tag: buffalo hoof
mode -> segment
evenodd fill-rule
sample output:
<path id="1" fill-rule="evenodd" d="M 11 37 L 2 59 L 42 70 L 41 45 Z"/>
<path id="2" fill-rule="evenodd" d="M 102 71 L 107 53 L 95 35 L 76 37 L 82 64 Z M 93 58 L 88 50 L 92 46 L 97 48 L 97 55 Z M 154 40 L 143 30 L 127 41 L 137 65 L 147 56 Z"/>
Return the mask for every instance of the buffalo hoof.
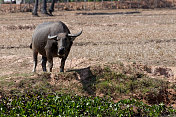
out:
<path id="1" fill-rule="evenodd" d="M 60 72 L 64 72 L 64 69 L 60 69 Z"/>
<path id="2" fill-rule="evenodd" d="M 45 16 L 53 16 L 47 12 L 44 13 L 42 13 L 44 17 Z"/>
<path id="3" fill-rule="evenodd" d="M 53 16 L 52 11 L 50 9 L 49 12 L 50 16 Z"/>
<path id="4" fill-rule="evenodd" d="M 35 17 L 39 17 L 38 13 L 31 12 L 33 13 L 31 14 Z"/>

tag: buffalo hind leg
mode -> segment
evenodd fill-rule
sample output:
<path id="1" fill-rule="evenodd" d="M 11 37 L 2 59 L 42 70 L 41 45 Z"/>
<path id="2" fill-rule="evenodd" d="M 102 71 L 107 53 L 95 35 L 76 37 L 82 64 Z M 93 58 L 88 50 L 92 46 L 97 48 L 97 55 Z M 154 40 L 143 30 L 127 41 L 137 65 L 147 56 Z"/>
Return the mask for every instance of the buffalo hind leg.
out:
<path id="1" fill-rule="evenodd" d="M 54 9 L 55 0 L 52 0 L 52 1 L 49 11 L 50 15 L 53 16 L 52 11 L 53 13 Z"/>
<path id="2" fill-rule="evenodd" d="M 34 8 L 32 12 L 32 15 L 37 16 L 38 16 L 38 12 L 37 14 L 38 8 L 38 0 L 35 0 L 35 3 Z"/>
<path id="3" fill-rule="evenodd" d="M 61 61 L 60 72 L 64 72 L 64 68 L 66 59 L 64 58 L 62 58 Z"/>
<path id="4" fill-rule="evenodd" d="M 36 72 L 37 62 L 37 60 L 38 52 L 33 51 L 33 63 L 34 61 L 33 70 L 32 72 Z"/>
<path id="5" fill-rule="evenodd" d="M 44 72 L 47 72 L 46 65 L 47 61 L 47 57 L 43 56 L 42 57 L 42 68 Z"/>

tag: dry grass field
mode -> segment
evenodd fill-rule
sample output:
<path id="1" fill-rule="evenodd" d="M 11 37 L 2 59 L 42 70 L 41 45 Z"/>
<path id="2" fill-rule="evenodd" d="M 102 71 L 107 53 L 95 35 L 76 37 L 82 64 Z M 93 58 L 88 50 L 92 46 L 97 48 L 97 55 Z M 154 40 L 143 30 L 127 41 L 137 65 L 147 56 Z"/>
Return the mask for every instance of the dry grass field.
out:
<path id="1" fill-rule="evenodd" d="M 33 31 L 37 25 L 43 22 L 52 21 L 56 21 L 60 20 L 64 22 L 70 29 L 72 33 L 78 32 L 83 28 L 83 34 L 76 39 L 66 62 L 66 69 L 83 68 L 93 65 L 97 64 L 101 64 L 109 62 L 124 62 L 126 63 L 131 62 L 144 65 L 153 66 L 160 66 L 172 68 L 172 72 L 175 73 L 174 68 L 176 65 L 175 58 L 176 60 L 176 45 L 175 47 L 176 39 L 176 11 L 167 9 L 147 10 L 121 10 L 106 10 L 84 11 L 60 11 L 54 12 L 54 17 L 47 17 L 40 15 L 40 17 L 34 17 L 29 13 L 9 13 L 7 14 L 1 13 L 0 16 L 0 76 L 5 77 L 11 74 L 26 73 L 30 73 L 32 69 L 33 64 L 32 59 L 32 52 L 29 48 Z M 56 58 L 54 61 L 54 72 L 58 71 L 60 61 Z M 42 66 L 38 65 L 37 72 L 41 72 L 41 67 Z M 174 80 L 175 78 L 171 79 Z"/>

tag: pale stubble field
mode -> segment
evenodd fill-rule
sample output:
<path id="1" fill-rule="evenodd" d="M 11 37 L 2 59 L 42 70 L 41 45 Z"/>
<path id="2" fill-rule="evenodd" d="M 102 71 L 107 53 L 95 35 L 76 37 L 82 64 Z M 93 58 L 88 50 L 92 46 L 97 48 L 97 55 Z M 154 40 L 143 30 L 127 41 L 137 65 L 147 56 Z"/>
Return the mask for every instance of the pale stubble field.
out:
<path id="1" fill-rule="evenodd" d="M 176 65 L 175 58 L 176 60 L 176 45 L 175 47 L 176 39 L 176 11 L 167 9 L 145 10 L 133 10 L 118 10 L 106 10 L 84 11 L 60 11 L 54 12 L 54 17 L 46 17 L 42 16 L 38 17 L 32 17 L 30 13 L 16 13 L 0 14 L 0 76 L 7 76 L 11 74 L 24 73 L 31 73 L 33 64 L 32 59 L 32 52 L 28 46 L 30 45 L 32 34 L 34 30 L 35 26 L 43 22 L 52 21 L 63 21 L 69 28 L 72 33 L 75 33 L 83 29 L 83 34 L 75 40 L 65 66 L 66 69 L 84 68 L 88 66 L 110 62 L 127 62 L 140 63 L 144 65 L 175 67 Z M 56 58 L 54 61 L 54 70 L 55 72 L 59 71 L 59 67 L 60 61 Z M 40 72 L 42 70 L 40 65 L 38 65 L 37 71 Z"/>

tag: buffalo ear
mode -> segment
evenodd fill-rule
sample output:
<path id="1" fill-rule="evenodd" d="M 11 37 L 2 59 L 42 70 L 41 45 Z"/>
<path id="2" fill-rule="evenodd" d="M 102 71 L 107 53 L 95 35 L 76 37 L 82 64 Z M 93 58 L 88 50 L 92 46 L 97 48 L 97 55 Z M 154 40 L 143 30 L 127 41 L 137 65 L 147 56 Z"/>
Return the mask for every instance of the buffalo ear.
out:
<path id="1" fill-rule="evenodd" d="M 53 36 L 49 35 L 48 34 L 48 39 L 50 40 L 54 40 L 52 39 L 57 40 L 59 40 L 57 38 L 59 37 L 56 35 Z"/>

